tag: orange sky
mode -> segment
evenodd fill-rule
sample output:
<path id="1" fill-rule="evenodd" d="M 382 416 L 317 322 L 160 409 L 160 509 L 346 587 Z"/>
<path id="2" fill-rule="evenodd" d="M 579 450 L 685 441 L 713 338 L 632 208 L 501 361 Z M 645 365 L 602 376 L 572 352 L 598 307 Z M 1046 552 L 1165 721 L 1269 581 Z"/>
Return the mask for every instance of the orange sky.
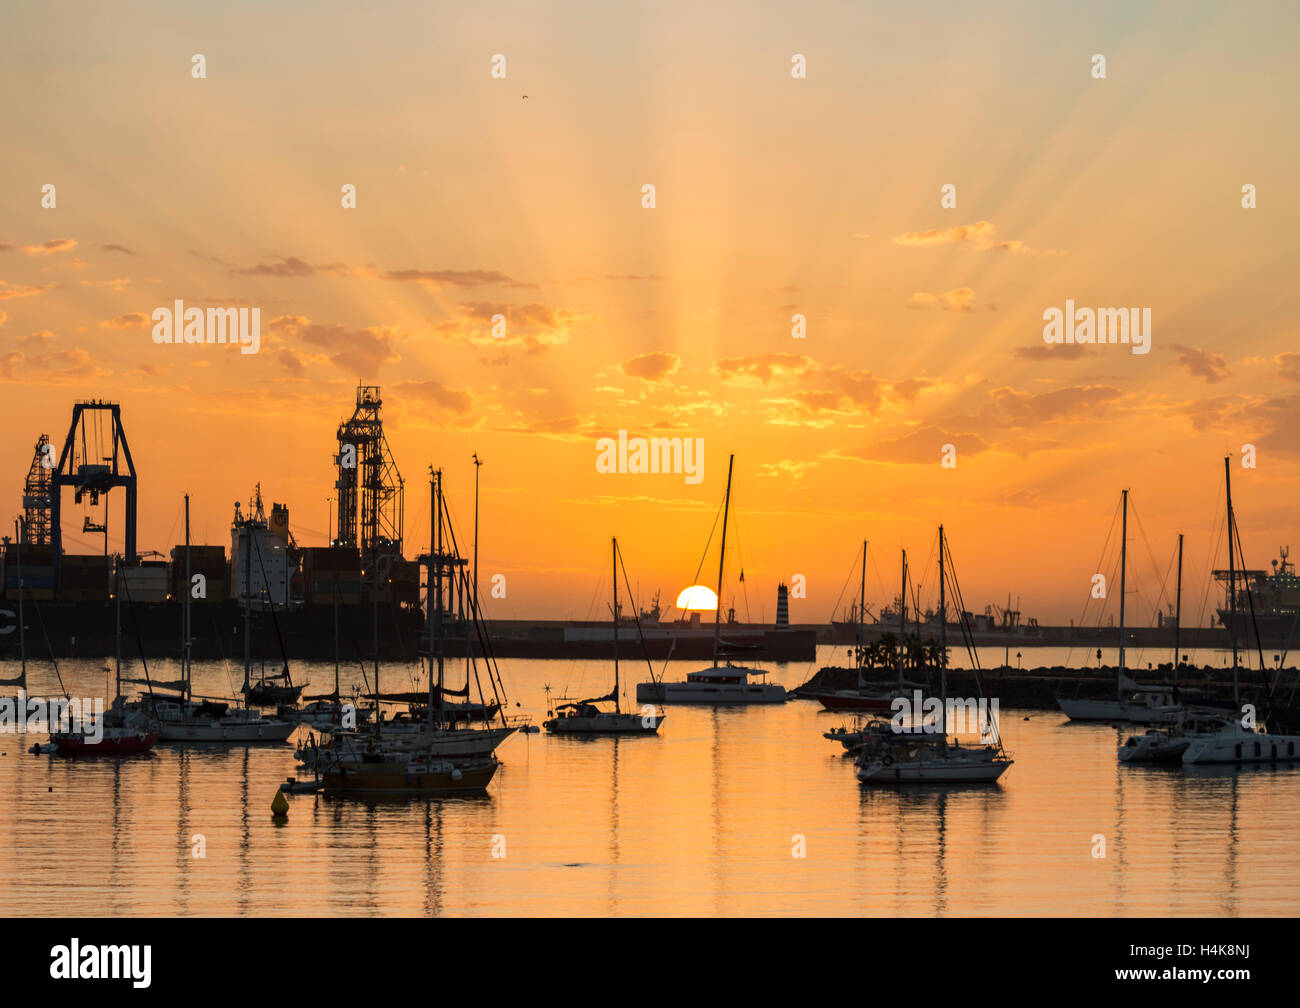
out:
<path id="1" fill-rule="evenodd" d="M 695 574 L 733 452 L 748 615 L 772 619 L 777 581 L 805 574 L 809 598 L 791 602 L 794 621 L 828 617 L 864 537 L 887 584 L 868 584 L 873 602 L 892 593 L 899 545 L 925 556 L 944 521 L 973 607 L 1015 596 L 1042 622 L 1078 617 L 1122 487 L 1128 486 L 1162 575 L 1179 531 L 1187 533 L 1187 580 L 1198 606 L 1209 567 L 1223 456 L 1255 443 L 1259 468 L 1236 471 L 1234 490 L 1249 561 L 1262 567 L 1293 534 L 1300 445 L 1295 94 L 1293 5 L 1114 4 L 1083 15 L 1004 5 L 809 5 L 499 6 L 448 13 L 412 3 L 359 12 L 285 4 L 104 10 L 43 3 L 9 11 L 0 49 L 6 125 L 0 137 L 0 387 L 9 432 L 0 448 L 0 509 L 13 516 L 37 435 L 63 439 L 74 400 L 119 400 L 141 478 L 140 545 L 165 551 L 178 539 L 181 494 L 193 493 L 196 539 L 227 543 L 231 504 L 260 480 L 266 499 L 287 502 L 299 542 L 323 542 L 335 431 L 360 380 L 383 387 L 389 439 L 408 484 L 408 555 L 427 540 L 426 464 L 443 465 L 462 528 L 471 521 L 472 451 L 484 458 L 481 568 L 507 574 L 507 599 L 488 601 L 490 615 L 587 615 L 611 533 L 620 536 L 633 581 L 670 599 Z M 148 316 L 174 301 L 262 308 L 262 352 L 153 344 Z M 1047 351 L 1041 313 L 1065 303 L 1151 308 L 1154 349 L 1143 357 L 1116 346 Z M 596 473 L 595 441 L 623 430 L 704 438 L 705 480 Z M 96 550 L 68 496 L 69 547 Z M 1144 547 L 1135 577 L 1141 590 L 1156 578 Z M 509 338 L 492 339 L 488 319 L 508 315 Z M 958 446 L 957 468 L 940 467 L 942 444 Z M 792 314 L 807 316 L 807 339 L 791 338 Z M 357 209 L 339 206 L 344 183 L 357 186 Z M 57 209 L 40 207 L 43 184 L 57 186 Z M 794 53 L 807 56 L 807 79 L 790 77 Z M 1241 208 L 1245 183 L 1258 187 L 1258 209 Z M 942 185 L 956 185 L 957 208 L 940 208 Z M 1093 53 L 1107 56 L 1107 79 L 1091 77 Z M 205 54 L 207 79 L 191 77 L 192 54 Z M 643 184 L 657 186 L 657 207 L 641 207 Z M 490 76 L 495 53 L 506 55 L 506 79 Z"/>

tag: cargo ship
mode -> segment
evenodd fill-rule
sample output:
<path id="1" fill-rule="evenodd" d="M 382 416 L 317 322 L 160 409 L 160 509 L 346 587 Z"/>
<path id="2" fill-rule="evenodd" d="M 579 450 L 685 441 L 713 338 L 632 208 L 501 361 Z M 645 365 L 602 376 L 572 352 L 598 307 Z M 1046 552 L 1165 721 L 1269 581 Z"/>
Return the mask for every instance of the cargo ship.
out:
<path id="1" fill-rule="evenodd" d="M 1218 610 L 1218 622 L 1240 646 L 1247 648 L 1259 647 L 1287 651 L 1300 642 L 1300 582 L 1293 563 L 1289 561 L 1289 546 L 1279 548 L 1279 557 L 1272 560 L 1271 570 L 1214 570 L 1214 577 L 1224 585 L 1224 603 Z M 1232 592 L 1235 596 L 1235 624 Z"/>

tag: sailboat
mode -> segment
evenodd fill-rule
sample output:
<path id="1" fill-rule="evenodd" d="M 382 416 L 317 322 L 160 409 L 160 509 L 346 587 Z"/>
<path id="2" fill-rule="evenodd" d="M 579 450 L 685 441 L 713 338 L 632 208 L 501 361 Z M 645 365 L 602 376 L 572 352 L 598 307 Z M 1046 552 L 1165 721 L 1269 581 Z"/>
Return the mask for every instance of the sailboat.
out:
<path id="1" fill-rule="evenodd" d="M 192 690 L 190 556 L 189 494 L 185 497 L 185 537 L 186 579 L 183 602 L 182 692 L 179 697 L 149 698 L 159 720 L 162 740 L 172 742 L 247 744 L 261 742 L 284 742 L 298 728 L 295 723 L 262 715 L 247 705 L 252 666 L 250 633 L 252 528 L 243 522 L 244 622 L 244 707 L 235 706 L 229 701 L 201 698 L 196 702 Z M 235 528 L 241 528 L 239 509 L 236 505 Z"/>
<path id="2" fill-rule="evenodd" d="M 1130 722 L 1146 724 L 1171 724 L 1180 720 L 1187 709 L 1178 696 L 1176 687 L 1165 685 L 1140 685 L 1125 674 L 1125 623 L 1128 497 L 1129 492 L 1126 488 L 1122 493 L 1122 516 L 1117 687 L 1116 698 L 1091 699 L 1058 697 L 1058 705 L 1070 720 L 1093 721 Z"/>
<path id="3" fill-rule="evenodd" d="M 626 713 L 621 711 L 618 644 L 619 632 L 618 575 L 620 565 L 620 556 L 616 537 L 612 539 L 613 587 L 613 603 L 612 608 L 614 644 L 613 690 L 604 697 L 558 704 L 551 719 L 544 722 L 544 727 L 553 734 L 590 735 L 601 734 L 655 735 L 666 714 L 661 710 L 652 707 L 648 713 Z M 613 701 L 613 712 L 600 709 L 597 704 Z"/>
<path id="4" fill-rule="evenodd" d="M 912 685 L 904 680 L 904 657 L 906 645 L 906 615 L 907 561 L 905 549 L 902 555 L 902 581 L 899 610 L 900 615 L 898 665 L 898 683 L 867 683 L 865 679 L 867 664 L 864 623 L 867 543 L 864 539 L 862 550 L 862 568 L 861 572 L 858 633 L 856 651 L 857 688 L 850 690 L 835 690 L 811 694 L 828 711 L 848 711 L 881 714 L 891 711 L 895 697 L 905 694 L 905 686 Z"/>
<path id="5" fill-rule="evenodd" d="M 667 702 L 705 704 L 784 703 L 788 699 L 785 688 L 778 684 L 750 681 L 751 676 L 766 677 L 764 670 L 729 663 L 720 666 L 722 592 L 734 455 L 730 455 L 729 460 L 722 530 L 716 600 L 713 660 L 711 667 L 688 675 L 684 682 L 653 681 L 637 684 L 637 703 L 663 703 Z"/>
<path id="6" fill-rule="evenodd" d="M 927 736 L 923 726 L 913 723 L 913 739 L 878 747 L 864 746 L 858 761 L 857 775 L 860 782 L 874 784 L 931 783 L 993 783 L 1015 762 L 1006 754 L 999 736 L 994 744 L 967 746 L 948 736 L 946 677 L 946 568 L 947 547 L 942 524 L 939 528 L 939 565 L 940 687 L 938 732 Z"/>
<path id="7" fill-rule="evenodd" d="M 1190 740 L 1181 757 L 1183 764 L 1243 764 L 1285 761 L 1300 758 L 1300 735 L 1270 735 L 1263 723 L 1249 723 L 1242 713 L 1237 632 L 1236 556 L 1240 546 L 1231 496 L 1230 457 L 1224 459 L 1229 567 L 1228 600 L 1232 617 L 1228 624 L 1232 644 L 1233 700 L 1236 713 L 1214 732 L 1197 735 Z M 1260 662 L 1263 669 L 1263 657 L 1261 652 Z M 1251 601 L 1247 585 L 1247 600 Z"/>
<path id="8" fill-rule="evenodd" d="M 509 718 L 500 713 L 499 678 L 479 613 L 477 595 L 470 587 L 446 511 L 441 470 L 430 469 L 431 517 L 430 555 L 422 559 L 428 570 L 429 685 L 427 698 L 420 709 L 423 721 L 411 716 L 395 723 L 376 715 L 374 724 L 354 733 L 335 732 L 329 746 L 313 750 L 312 761 L 322 775 L 326 794 L 407 796 L 485 790 L 500 765 L 494 751 L 513 733 L 526 725 L 526 719 Z M 464 690 L 449 690 L 445 681 L 444 624 L 450 608 L 452 615 L 468 617 L 467 633 L 476 634 L 493 693 L 493 700 L 480 699 L 494 710 L 490 717 L 459 719 L 457 703 L 447 704 L 444 698 L 447 694 L 469 696 L 469 676 L 478 672 L 469 668 Z M 375 710 L 383 698 L 376 657 Z"/>
<path id="9" fill-rule="evenodd" d="M 83 726 L 64 732 L 51 732 L 50 741 L 61 755 L 94 756 L 115 756 L 136 755 L 149 752 L 162 736 L 157 721 L 142 709 L 128 710 L 122 692 L 121 661 L 121 593 L 115 590 L 115 696 L 111 707 L 103 716 L 103 724 L 98 732 L 87 732 Z"/>

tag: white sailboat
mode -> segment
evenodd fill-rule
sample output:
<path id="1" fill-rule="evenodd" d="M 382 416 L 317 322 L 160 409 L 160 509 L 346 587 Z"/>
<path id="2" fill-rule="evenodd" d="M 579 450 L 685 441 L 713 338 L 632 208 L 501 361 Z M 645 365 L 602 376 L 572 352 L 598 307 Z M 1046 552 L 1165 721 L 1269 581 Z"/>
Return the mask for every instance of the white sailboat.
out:
<path id="1" fill-rule="evenodd" d="M 183 689 L 180 697 L 155 697 L 147 701 L 158 720 L 162 741 L 172 742 L 239 744 L 285 742 L 297 727 L 296 723 L 262 715 L 259 711 L 227 701 L 204 698 L 195 699 L 192 690 L 191 630 L 190 607 L 191 600 L 189 559 L 190 553 L 189 494 L 185 498 L 185 534 L 186 578 L 183 603 Z M 243 697 L 248 697 L 252 664 L 250 633 L 252 528 L 243 537 L 245 553 L 243 568 L 245 576 L 244 621 L 244 676 Z M 236 525 L 240 520 L 236 506 Z"/>
<path id="2" fill-rule="evenodd" d="M 659 726 L 666 716 L 663 710 L 653 707 L 643 713 L 630 713 L 621 711 L 618 646 L 619 630 L 618 577 L 620 561 L 617 539 L 612 538 L 613 587 L 613 632 L 614 646 L 613 691 L 604 697 L 558 704 L 553 716 L 542 724 L 551 734 L 584 735 L 652 735 L 657 733 Z M 614 711 L 602 710 L 597 704 L 613 701 Z"/>
<path id="3" fill-rule="evenodd" d="M 1115 698 L 1088 699 L 1058 697 L 1058 705 L 1070 720 L 1081 721 L 1129 722 L 1143 724 L 1174 724 L 1185 714 L 1186 706 L 1179 698 L 1175 687 L 1159 685 L 1140 685 L 1125 674 L 1125 620 L 1128 498 L 1129 491 L 1122 490 L 1122 516 L 1117 689 Z"/>
<path id="4" fill-rule="evenodd" d="M 1300 735 L 1270 735 L 1263 723 L 1251 723 L 1243 716 L 1240 692 L 1239 657 L 1237 638 L 1236 554 L 1241 545 L 1231 498 L 1230 458 L 1225 458 L 1225 480 L 1229 569 L 1228 599 L 1231 613 L 1229 625 L 1233 654 L 1232 660 L 1234 705 L 1237 713 L 1215 732 L 1197 736 L 1190 740 L 1181 757 L 1184 765 L 1211 764 L 1227 764 L 1234 765 L 1268 763 L 1300 759 Z"/>
<path id="5" fill-rule="evenodd" d="M 422 720 L 413 714 L 386 721 L 378 712 L 379 704 L 387 698 L 380 688 L 377 638 L 375 673 L 375 721 L 359 731 L 333 732 L 329 742 L 299 750 L 299 758 L 322 774 L 326 793 L 412 795 L 439 792 L 477 791 L 486 788 L 499 765 L 494 752 L 511 734 L 527 726 L 526 718 L 510 718 L 500 713 L 505 696 L 497 690 L 499 679 L 479 613 L 477 596 L 467 577 L 446 509 L 441 472 L 430 467 L 431 518 L 429 555 L 420 559 L 427 569 L 427 621 L 429 636 L 429 681 L 427 697 L 421 703 Z M 444 619 L 448 612 L 468 622 L 467 633 L 479 635 L 480 648 L 492 687 L 493 697 L 480 695 L 481 704 L 473 706 L 491 714 L 481 717 L 465 716 L 461 704 L 446 702 L 447 695 L 468 697 L 471 669 L 467 664 L 465 689 L 451 691 L 445 684 Z"/>
<path id="6" fill-rule="evenodd" d="M 948 736 L 946 680 L 946 579 L 945 560 L 947 550 L 943 527 L 939 526 L 939 543 L 940 702 L 938 732 L 929 736 L 913 727 L 918 733 L 882 746 L 864 746 L 857 765 L 857 775 L 860 782 L 872 784 L 900 784 L 995 783 L 1014 762 L 1003 749 L 1000 738 L 993 744 L 967 746 Z"/>
<path id="7" fill-rule="evenodd" d="M 655 681 L 637 684 L 637 703 L 672 703 L 717 705 L 728 704 L 782 703 L 788 699 L 786 689 L 778 684 L 751 681 L 751 677 L 765 678 L 767 673 L 759 669 L 731 664 L 719 665 L 721 630 L 722 593 L 729 508 L 734 458 L 733 454 L 729 459 L 727 484 L 724 505 L 715 616 L 715 628 L 712 667 L 687 675 L 685 682 Z"/>

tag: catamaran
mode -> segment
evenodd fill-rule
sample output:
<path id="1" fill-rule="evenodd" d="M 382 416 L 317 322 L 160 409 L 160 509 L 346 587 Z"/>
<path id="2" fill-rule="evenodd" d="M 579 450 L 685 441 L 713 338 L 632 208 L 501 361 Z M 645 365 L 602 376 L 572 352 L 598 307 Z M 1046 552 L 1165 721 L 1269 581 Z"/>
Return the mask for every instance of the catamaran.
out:
<path id="1" fill-rule="evenodd" d="M 687 675 L 685 682 L 668 682 L 660 680 L 637 684 L 637 703 L 729 704 L 784 703 L 788 698 L 784 686 L 765 682 L 766 672 L 760 669 L 730 664 L 720 665 L 722 592 L 734 455 L 730 455 L 729 460 L 721 540 L 715 614 L 715 626 L 712 667 Z M 750 677 L 759 677 L 765 681 L 752 682 Z"/>
<path id="2" fill-rule="evenodd" d="M 612 538 L 613 589 L 613 602 L 612 606 L 614 653 L 612 691 L 606 696 L 557 704 L 552 717 L 542 724 L 550 733 L 576 735 L 604 735 L 617 734 L 652 735 L 657 733 L 659 726 L 666 716 L 662 710 L 652 706 L 638 714 L 621 711 L 618 644 L 619 633 L 618 573 L 621 565 L 617 539 Z M 608 702 L 614 703 L 614 711 L 603 710 L 596 705 Z M 639 634 L 639 618 L 637 624 Z"/>
<path id="3" fill-rule="evenodd" d="M 899 741 L 886 745 L 863 745 L 857 764 L 857 775 L 860 782 L 872 784 L 936 783 L 993 783 L 1014 763 L 1003 746 L 995 724 L 991 725 L 995 742 L 971 747 L 948 736 L 946 678 L 947 653 L 946 642 L 946 563 L 947 549 L 943 526 L 939 526 L 939 613 L 940 639 L 939 659 L 940 673 L 939 721 L 936 734 L 927 734 L 918 712 L 914 712 L 912 730 Z M 960 612 L 964 610 L 954 577 L 954 585 Z M 974 661 L 978 683 L 978 662 Z"/>

